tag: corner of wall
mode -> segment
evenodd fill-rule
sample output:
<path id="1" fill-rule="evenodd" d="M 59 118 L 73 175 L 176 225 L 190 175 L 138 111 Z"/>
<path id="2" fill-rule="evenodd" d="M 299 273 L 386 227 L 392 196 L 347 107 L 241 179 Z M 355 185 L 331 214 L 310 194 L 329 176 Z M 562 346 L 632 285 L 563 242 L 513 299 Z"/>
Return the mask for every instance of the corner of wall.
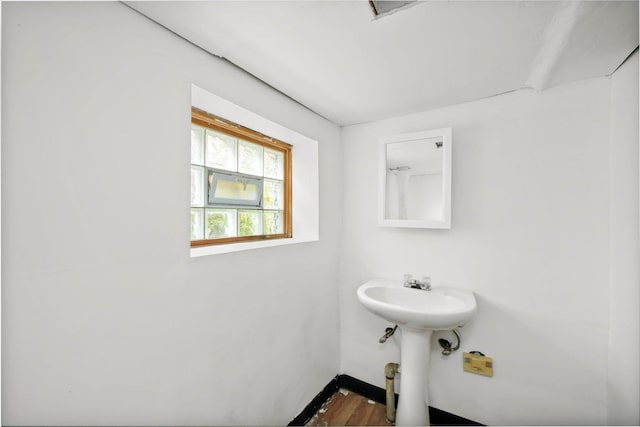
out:
<path id="1" fill-rule="evenodd" d="M 636 51 L 611 75 L 609 163 L 610 191 L 610 206 L 609 229 L 610 233 L 609 320 L 608 364 L 607 377 L 607 425 L 638 425 L 640 421 L 638 402 L 640 398 L 639 348 L 640 344 L 638 329 L 640 322 L 639 308 L 640 304 L 639 275 L 640 243 L 640 188 L 638 168 L 640 161 L 639 155 L 638 108 L 639 91 L 638 82 L 638 52 Z"/>

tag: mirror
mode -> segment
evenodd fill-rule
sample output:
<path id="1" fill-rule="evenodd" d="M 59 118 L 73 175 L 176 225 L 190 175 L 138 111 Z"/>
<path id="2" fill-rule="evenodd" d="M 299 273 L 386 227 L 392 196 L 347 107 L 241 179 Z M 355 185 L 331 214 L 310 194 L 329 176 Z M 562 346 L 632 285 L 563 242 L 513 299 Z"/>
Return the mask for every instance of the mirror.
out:
<path id="1" fill-rule="evenodd" d="M 379 225 L 393 227 L 436 228 L 451 228 L 451 160 L 452 146 L 451 127 L 433 130 L 396 135 L 382 138 L 380 142 L 379 191 Z"/>

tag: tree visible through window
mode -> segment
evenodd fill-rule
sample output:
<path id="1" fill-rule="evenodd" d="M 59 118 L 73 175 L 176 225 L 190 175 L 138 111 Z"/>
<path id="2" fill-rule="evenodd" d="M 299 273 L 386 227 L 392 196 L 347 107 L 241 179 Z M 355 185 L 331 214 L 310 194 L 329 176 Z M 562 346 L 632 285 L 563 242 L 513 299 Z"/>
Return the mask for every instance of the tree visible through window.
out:
<path id="1" fill-rule="evenodd" d="M 190 232 L 191 246 L 196 246 L 277 238 L 288 238 L 292 236 L 291 223 L 291 145 L 193 108 L 191 131 L 191 227 Z"/>

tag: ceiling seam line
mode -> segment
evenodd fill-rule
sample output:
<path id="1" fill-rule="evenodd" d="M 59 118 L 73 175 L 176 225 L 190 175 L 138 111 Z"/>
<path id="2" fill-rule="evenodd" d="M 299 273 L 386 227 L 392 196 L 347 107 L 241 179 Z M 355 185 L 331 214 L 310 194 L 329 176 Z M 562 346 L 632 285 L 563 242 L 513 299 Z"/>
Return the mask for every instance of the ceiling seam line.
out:
<path id="1" fill-rule="evenodd" d="M 261 79 L 247 70 L 224 57 L 216 54 L 202 47 L 181 35 L 164 25 L 141 12 L 129 5 L 124 0 L 120 0 L 119 3 L 125 6 L 148 20 L 161 27 L 172 34 L 209 55 L 228 64 L 251 77 L 279 94 L 283 96 L 312 113 L 334 125 L 341 126 L 340 124 L 329 119 L 306 105 Z"/>
<path id="2" fill-rule="evenodd" d="M 636 46 L 634 50 L 631 51 L 617 67 L 609 74 L 607 75 L 609 76 L 613 75 L 620 68 L 639 50 L 640 46 Z"/>

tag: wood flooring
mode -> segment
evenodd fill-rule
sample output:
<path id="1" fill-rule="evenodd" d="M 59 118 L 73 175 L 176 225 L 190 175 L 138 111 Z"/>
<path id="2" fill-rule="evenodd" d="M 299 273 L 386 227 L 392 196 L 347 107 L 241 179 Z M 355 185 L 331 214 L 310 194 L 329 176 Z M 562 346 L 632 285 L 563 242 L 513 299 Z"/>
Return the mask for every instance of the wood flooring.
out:
<path id="1" fill-rule="evenodd" d="M 306 426 L 393 426 L 394 424 L 386 421 L 386 409 L 385 405 L 375 402 L 346 389 L 342 388 L 326 401 L 311 419 L 307 422 Z"/>

